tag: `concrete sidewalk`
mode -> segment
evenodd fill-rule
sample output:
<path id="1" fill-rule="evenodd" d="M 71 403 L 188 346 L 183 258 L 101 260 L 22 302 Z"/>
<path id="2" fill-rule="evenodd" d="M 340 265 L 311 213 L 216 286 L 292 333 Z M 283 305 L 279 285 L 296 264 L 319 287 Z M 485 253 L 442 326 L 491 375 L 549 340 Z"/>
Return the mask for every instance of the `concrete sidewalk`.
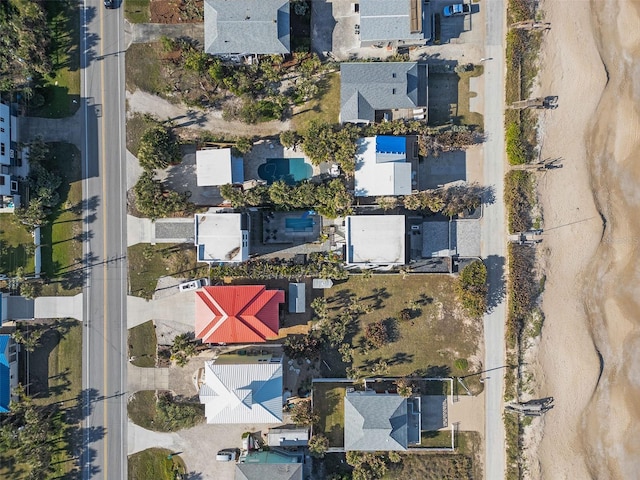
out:
<path id="1" fill-rule="evenodd" d="M 34 300 L 34 318 L 73 318 L 83 322 L 83 294 L 81 293 L 72 297 L 66 296 L 44 297 L 39 297 Z"/>

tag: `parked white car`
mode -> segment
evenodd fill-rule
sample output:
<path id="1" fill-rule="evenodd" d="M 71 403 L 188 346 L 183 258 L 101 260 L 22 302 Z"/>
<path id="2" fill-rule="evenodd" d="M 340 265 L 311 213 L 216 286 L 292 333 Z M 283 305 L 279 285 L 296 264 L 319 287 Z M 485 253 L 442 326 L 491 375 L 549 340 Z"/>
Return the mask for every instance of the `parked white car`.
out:
<path id="1" fill-rule="evenodd" d="M 226 450 L 223 450 L 218 452 L 216 456 L 216 460 L 220 462 L 229 462 L 233 460 L 235 460 L 236 454 L 235 452 Z"/>
<path id="2" fill-rule="evenodd" d="M 179 289 L 181 292 L 188 291 L 196 290 L 202 287 L 209 285 L 209 281 L 206 277 L 201 279 L 194 280 L 186 282 L 179 284 Z"/>

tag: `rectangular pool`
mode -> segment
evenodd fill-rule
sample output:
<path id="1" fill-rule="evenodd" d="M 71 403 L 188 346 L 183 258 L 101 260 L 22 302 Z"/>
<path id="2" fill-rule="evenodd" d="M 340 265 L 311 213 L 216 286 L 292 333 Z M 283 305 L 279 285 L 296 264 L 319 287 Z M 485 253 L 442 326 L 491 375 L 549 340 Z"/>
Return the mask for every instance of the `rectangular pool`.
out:
<path id="1" fill-rule="evenodd" d="M 310 228 L 313 229 L 314 224 L 314 220 L 310 217 L 304 218 L 285 218 L 285 227 L 294 231 L 299 232 L 303 232 Z"/>

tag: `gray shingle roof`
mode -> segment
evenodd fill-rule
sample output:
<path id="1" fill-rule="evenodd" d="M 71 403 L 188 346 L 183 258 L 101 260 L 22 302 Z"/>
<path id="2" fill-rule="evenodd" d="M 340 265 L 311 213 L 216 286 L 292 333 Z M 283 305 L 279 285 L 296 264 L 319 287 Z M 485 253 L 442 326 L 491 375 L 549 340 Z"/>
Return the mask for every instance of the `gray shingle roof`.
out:
<path id="1" fill-rule="evenodd" d="M 408 41 L 419 41 L 425 38 L 421 28 L 419 32 L 411 32 L 412 0 L 360 0 L 360 36 L 361 42 L 393 41 L 403 40 Z M 420 8 L 418 23 L 422 28 L 423 22 L 422 13 Z M 414 3 L 418 3 L 423 0 L 414 0 Z"/>
<path id="2" fill-rule="evenodd" d="M 236 466 L 235 480 L 302 480 L 303 476 L 303 466 L 301 463 L 289 464 L 241 463 Z"/>
<path id="3" fill-rule="evenodd" d="M 379 394 L 368 392 L 348 392 L 345 398 L 344 411 L 345 418 L 344 437 L 344 450 L 369 451 L 403 451 L 407 449 L 408 439 L 407 412 L 407 404 L 406 399 L 396 394 Z"/>
<path id="4" fill-rule="evenodd" d="M 204 12 L 205 16 L 205 52 L 212 54 L 282 54 L 290 52 L 290 13 L 288 0 L 205 0 Z"/>
<path id="5" fill-rule="evenodd" d="M 375 110 L 408 109 L 427 106 L 427 85 L 428 77 L 426 65 L 415 62 L 357 62 L 357 63 L 341 63 L 341 121 L 358 123 L 366 121 L 375 122 Z"/>

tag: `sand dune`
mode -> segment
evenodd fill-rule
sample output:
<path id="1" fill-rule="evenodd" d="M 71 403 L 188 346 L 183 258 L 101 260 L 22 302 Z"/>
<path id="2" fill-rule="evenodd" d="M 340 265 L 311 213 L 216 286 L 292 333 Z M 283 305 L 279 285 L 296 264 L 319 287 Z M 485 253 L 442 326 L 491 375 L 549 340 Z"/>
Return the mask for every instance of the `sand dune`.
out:
<path id="1" fill-rule="evenodd" d="M 563 157 L 564 168 L 546 175 L 540 182 L 540 194 L 544 211 L 547 284 L 543 302 L 546 320 L 538 356 L 540 395 L 554 395 L 557 406 L 544 417 L 543 437 L 537 450 L 531 454 L 532 478 L 559 479 L 596 479 L 638 478 L 640 470 L 640 396 L 640 271 L 636 266 L 640 244 L 640 225 L 636 220 L 640 205 L 640 90 L 633 78 L 638 78 L 640 47 L 640 2 L 601 0 L 591 2 L 546 0 L 542 8 L 553 27 L 545 38 L 539 93 L 559 95 L 560 108 L 544 113 L 542 123 L 543 157 Z"/>

